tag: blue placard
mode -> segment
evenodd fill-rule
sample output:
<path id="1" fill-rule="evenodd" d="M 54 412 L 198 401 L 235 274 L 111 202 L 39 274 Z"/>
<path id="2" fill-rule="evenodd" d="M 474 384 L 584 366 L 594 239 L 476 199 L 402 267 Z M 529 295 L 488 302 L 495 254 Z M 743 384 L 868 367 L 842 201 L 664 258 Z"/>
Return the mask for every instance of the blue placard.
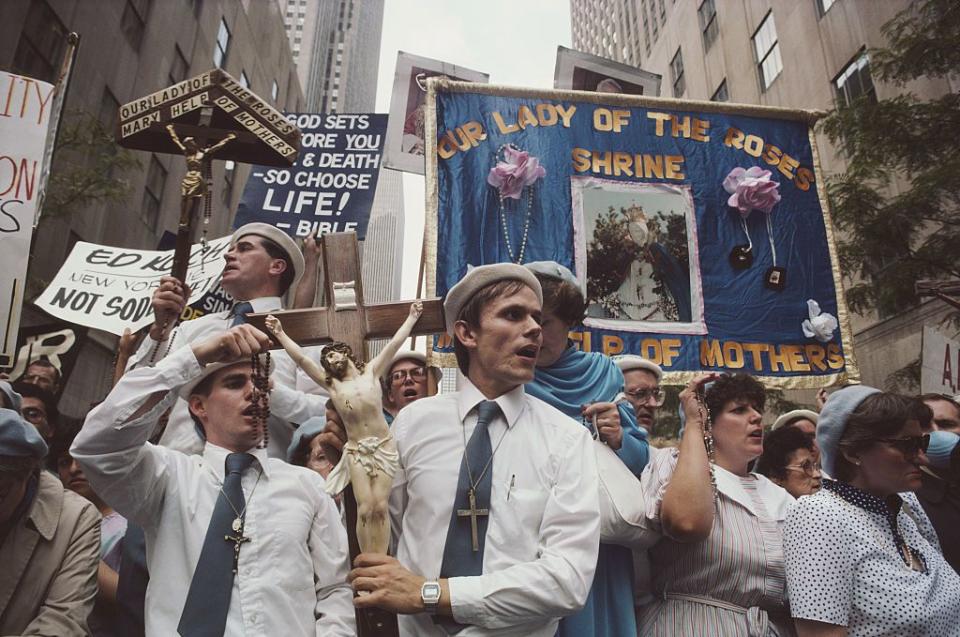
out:
<path id="1" fill-rule="evenodd" d="M 386 114 L 301 114 L 287 114 L 287 119 L 302 129 L 301 148 L 296 164 L 289 168 L 256 166 L 252 169 L 237 210 L 233 228 L 251 222 L 268 222 L 292 236 L 320 235 L 332 232 L 355 231 L 359 240 L 364 240 L 376 189 L 387 122 Z"/>
<path id="2" fill-rule="evenodd" d="M 587 292 L 589 307 L 583 327 L 572 335 L 581 348 L 610 354 L 635 353 L 656 361 L 677 381 L 701 370 L 742 371 L 769 378 L 781 387 L 803 387 L 856 379 L 847 314 L 814 159 L 809 123 L 798 113 L 740 113 L 734 105 L 729 108 L 619 96 L 586 101 L 583 94 L 476 87 L 449 89 L 437 88 L 435 107 L 437 141 L 427 180 L 435 179 L 437 197 L 432 208 L 437 235 L 435 293 L 442 297 L 465 273 L 468 265 L 554 260 L 572 269 Z M 453 351 L 442 336 L 435 344 L 439 351 Z"/>

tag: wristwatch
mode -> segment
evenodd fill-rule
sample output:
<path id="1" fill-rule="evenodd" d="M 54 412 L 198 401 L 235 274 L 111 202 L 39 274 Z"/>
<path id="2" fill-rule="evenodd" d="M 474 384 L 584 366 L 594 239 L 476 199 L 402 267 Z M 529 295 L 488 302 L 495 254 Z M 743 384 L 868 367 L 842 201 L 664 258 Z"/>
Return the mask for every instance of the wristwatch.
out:
<path id="1" fill-rule="evenodd" d="M 423 582 L 421 589 L 421 599 L 424 605 L 424 609 L 426 613 L 433 614 L 437 612 L 439 605 L 441 594 L 441 587 L 438 581 L 428 581 Z"/>

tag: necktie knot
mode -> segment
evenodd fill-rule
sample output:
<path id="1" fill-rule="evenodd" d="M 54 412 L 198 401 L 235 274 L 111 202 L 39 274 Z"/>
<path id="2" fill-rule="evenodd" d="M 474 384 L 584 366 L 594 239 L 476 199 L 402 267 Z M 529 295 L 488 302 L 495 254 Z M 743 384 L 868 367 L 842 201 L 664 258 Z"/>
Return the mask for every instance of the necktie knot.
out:
<path id="1" fill-rule="evenodd" d="M 479 427 L 488 425 L 500 412 L 500 406 L 494 401 L 486 400 L 478 404 L 477 411 L 478 417 L 477 426 Z"/>
<path id="2" fill-rule="evenodd" d="M 235 473 L 242 474 L 252 463 L 255 457 L 250 454 L 246 453 L 231 453 L 226 457 L 225 464 L 225 469 L 227 474 Z"/>
<path id="3" fill-rule="evenodd" d="M 246 323 L 246 315 L 254 311 L 251 303 L 247 301 L 243 301 L 234 305 L 232 312 L 233 319 L 231 325 L 234 326 Z"/>

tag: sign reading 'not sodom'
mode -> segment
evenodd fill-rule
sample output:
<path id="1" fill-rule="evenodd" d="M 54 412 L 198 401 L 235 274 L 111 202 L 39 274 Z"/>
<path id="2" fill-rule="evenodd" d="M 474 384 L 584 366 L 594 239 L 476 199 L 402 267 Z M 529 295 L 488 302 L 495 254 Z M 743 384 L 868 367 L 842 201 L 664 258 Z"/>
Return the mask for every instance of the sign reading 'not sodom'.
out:
<path id="1" fill-rule="evenodd" d="M 659 363 L 675 383 L 703 370 L 742 371 L 762 377 L 773 387 L 816 387 L 858 378 L 822 184 L 815 165 L 809 113 L 770 108 L 704 104 L 621 95 L 517 89 L 431 79 L 432 147 L 428 152 L 427 189 L 431 196 L 427 231 L 436 235 L 436 244 L 428 240 L 432 292 L 442 297 L 464 274 L 469 264 L 554 260 L 574 271 L 589 301 L 584 326 L 570 335 L 580 348 L 610 354 L 635 353 Z M 449 340 L 437 339 L 437 349 L 449 352 Z"/>

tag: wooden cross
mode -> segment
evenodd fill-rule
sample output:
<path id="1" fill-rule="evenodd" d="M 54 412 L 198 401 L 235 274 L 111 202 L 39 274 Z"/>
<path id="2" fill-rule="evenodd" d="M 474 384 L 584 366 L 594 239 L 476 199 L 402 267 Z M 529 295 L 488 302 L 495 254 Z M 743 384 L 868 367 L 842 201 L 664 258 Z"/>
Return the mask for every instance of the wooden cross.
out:
<path id="1" fill-rule="evenodd" d="M 485 516 L 489 516 L 489 509 L 478 509 L 476 506 L 475 490 L 471 487 L 468 491 L 468 497 L 469 509 L 457 509 L 457 517 L 470 517 L 472 542 L 472 549 L 475 553 L 479 551 L 478 530 L 478 517 Z"/>
<path id="2" fill-rule="evenodd" d="M 233 573 L 236 574 L 238 570 L 238 565 L 240 548 L 243 543 L 251 541 L 249 537 L 243 536 L 242 528 L 236 532 L 236 536 L 226 535 L 224 537 L 225 541 L 232 541 L 234 545 Z"/>
<path id="3" fill-rule="evenodd" d="M 407 317 L 412 301 L 402 301 L 364 305 L 359 252 L 356 233 L 329 233 L 321 238 L 326 306 L 307 309 L 251 314 L 247 317 L 248 322 L 269 335 L 264 323 L 267 314 L 275 314 L 282 322 L 284 331 L 300 345 L 316 345 L 339 341 L 349 345 L 359 360 L 367 360 L 366 340 L 392 337 Z M 423 313 L 414 328 L 412 335 L 443 333 L 445 329 L 441 299 L 435 298 L 423 300 Z"/>

